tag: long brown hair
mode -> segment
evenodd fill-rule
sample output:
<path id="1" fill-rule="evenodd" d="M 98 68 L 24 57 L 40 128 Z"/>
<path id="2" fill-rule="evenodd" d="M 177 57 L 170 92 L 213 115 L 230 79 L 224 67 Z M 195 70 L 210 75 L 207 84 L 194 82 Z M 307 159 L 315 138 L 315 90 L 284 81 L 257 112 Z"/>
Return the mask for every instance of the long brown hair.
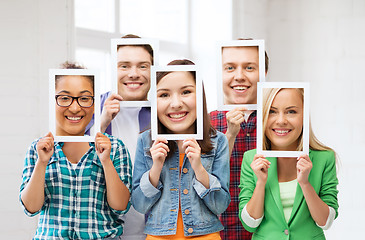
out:
<path id="1" fill-rule="evenodd" d="M 212 127 L 207 109 L 206 103 L 206 99 L 205 95 L 204 86 L 203 87 L 203 140 L 197 140 L 198 143 L 201 149 L 202 154 L 203 153 L 207 153 L 213 149 L 214 147 L 210 139 L 211 137 L 216 135 L 216 130 Z M 181 59 L 183 60 L 175 60 L 169 63 L 168 65 L 195 65 L 192 61 L 185 59 Z M 168 141 L 168 146 L 170 150 L 167 156 L 167 158 L 171 157 L 176 150 L 177 146 L 175 141 Z M 158 72 L 156 76 L 156 85 L 160 80 L 171 72 Z M 158 125 L 159 133 L 167 133 L 167 130 L 165 126 L 158 120 Z M 189 72 L 193 76 L 196 80 L 196 76 L 195 72 Z"/>

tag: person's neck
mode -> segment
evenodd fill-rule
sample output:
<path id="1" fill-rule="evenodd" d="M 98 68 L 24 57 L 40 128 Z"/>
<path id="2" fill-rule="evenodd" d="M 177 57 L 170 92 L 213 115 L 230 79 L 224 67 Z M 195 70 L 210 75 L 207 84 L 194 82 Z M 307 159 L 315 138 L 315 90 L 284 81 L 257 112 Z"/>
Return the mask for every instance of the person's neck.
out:
<path id="1" fill-rule="evenodd" d="M 277 158 L 277 167 L 278 181 L 281 182 L 286 182 L 291 181 L 297 178 L 297 171 L 296 166 L 297 162 L 297 158 L 290 158 L 284 157 L 281 157 Z"/>
<path id="2" fill-rule="evenodd" d="M 65 142 L 62 148 L 62 150 L 67 158 L 71 163 L 78 163 L 82 157 L 88 150 L 90 147 L 88 142 Z"/>
<path id="3" fill-rule="evenodd" d="M 184 153 L 183 146 L 182 148 L 183 142 L 183 140 L 178 140 L 176 141 L 178 146 L 179 151 L 180 155 L 182 153 Z"/>

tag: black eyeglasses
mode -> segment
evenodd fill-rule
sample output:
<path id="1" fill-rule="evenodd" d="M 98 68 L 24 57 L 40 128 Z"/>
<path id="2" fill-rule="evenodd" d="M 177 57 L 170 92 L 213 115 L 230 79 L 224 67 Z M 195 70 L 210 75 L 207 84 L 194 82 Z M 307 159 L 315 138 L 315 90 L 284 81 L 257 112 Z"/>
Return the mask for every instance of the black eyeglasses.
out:
<path id="1" fill-rule="evenodd" d="M 87 108 L 93 106 L 94 102 L 94 97 L 92 96 L 83 96 L 75 97 L 67 95 L 56 95 L 55 97 L 57 105 L 61 107 L 69 107 L 73 102 L 76 99 L 77 102 L 80 107 L 84 107 Z"/>

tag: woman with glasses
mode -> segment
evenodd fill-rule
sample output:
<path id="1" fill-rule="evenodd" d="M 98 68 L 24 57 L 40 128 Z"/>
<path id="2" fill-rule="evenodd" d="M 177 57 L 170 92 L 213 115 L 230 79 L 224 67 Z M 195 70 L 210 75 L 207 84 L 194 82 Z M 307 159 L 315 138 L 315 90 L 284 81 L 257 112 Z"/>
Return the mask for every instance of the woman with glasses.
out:
<path id="1" fill-rule="evenodd" d="M 20 192 L 20 200 L 28 217 L 40 214 L 38 226 L 34 239 L 118 239 L 123 232 L 123 222 L 121 218 L 128 210 L 130 205 L 129 201 L 131 184 L 131 163 L 127 149 L 121 141 L 107 134 L 96 133 L 95 143 L 81 142 L 54 142 L 53 134 L 49 133 L 47 135 L 33 142 L 26 155 L 23 173 L 23 179 Z M 56 94 L 55 98 L 56 134 L 63 136 L 83 136 L 86 127 L 92 118 L 94 111 L 94 80 L 92 76 L 57 76 L 55 86 Z M 66 68 L 81 68 L 76 65 L 66 64 Z"/>

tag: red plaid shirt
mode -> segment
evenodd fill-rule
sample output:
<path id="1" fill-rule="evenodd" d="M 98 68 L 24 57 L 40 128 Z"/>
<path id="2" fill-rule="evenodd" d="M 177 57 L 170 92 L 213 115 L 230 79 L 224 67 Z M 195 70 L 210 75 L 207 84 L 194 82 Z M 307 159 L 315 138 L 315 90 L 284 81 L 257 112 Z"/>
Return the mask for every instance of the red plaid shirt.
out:
<path id="1" fill-rule="evenodd" d="M 238 198 L 240 190 L 239 188 L 241 165 L 244 153 L 246 151 L 256 148 L 256 111 L 253 111 L 249 117 L 248 121 L 241 123 L 241 127 L 235 141 L 230 159 L 230 186 L 231 202 L 227 209 L 220 217 L 220 219 L 225 229 L 221 233 L 221 238 L 224 240 L 245 240 L 251 239 L 252 234 L 244 229 L 238 217 L 239 211 L 239 198 Z M 227 126 L 226 115 L 227 111 L 214 111 L 210 113 L 211 122 L 214 128 L 226 134 Z"/>

